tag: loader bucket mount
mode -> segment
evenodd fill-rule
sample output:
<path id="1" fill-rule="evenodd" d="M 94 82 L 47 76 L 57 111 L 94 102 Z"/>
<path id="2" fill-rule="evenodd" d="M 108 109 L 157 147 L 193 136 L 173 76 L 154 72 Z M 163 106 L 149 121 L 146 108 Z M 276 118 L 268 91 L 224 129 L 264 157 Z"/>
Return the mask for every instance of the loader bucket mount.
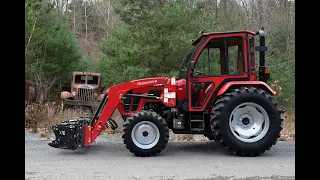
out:
<path id="1" fill-rule="evenodd" d="M 85 127 L 89 125 L 90 121 L 87 120 L 81 117 L 75 120 L 68 120 L 64 121 L 59 124 L 53 126 L 52 128 L 55 135 L 56 139 L 50 143 L 48 144 L 51 146 L 56 148 L 71 149 L 73 150 L 78 148 L 79 147 L 84 146 L 84 136 L 83 138 Z"/>
<path id="2" fill-rule="evenodd" d="M 106 94 L 101 102 L 92 119 L 85 117 L 79 117 L 75 119 L 71 120 L 66 120 L 60 123 L 53 126 L 52 125 L 52 129 L 55 135 L 56 139 L 49 143 L 48 144 L 49 146 L 57 148 L 76 150 L 79 147 L 89 146 L 88 145 L 91 141 L 91 131 L 91 127 L 96 119 L 98 119 L 98 118 L 108 99 L 108 95 Z M 106 124 L 110 125 L 112 129 L 116 128 L 118 126 L 117 125 L 114 120 L 110 120 L 113 121 Z"/>

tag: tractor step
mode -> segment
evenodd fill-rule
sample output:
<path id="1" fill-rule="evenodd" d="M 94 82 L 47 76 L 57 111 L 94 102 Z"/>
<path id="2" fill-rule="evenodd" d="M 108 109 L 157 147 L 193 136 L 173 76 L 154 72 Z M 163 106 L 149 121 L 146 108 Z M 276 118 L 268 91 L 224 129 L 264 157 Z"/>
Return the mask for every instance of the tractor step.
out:
<path id="1" fill-rule="evenodd" d="M 53 126 L 52 127 L 55 137 L 57 138 L 50 143 L 48 143 L 49 146 L 57 148 L 68 149 L 74 150 L 85 145 L 84 137 L 85 133 L 85 128 L 89 125 L 90 121 L 82 118 L 79 118 L 75 120 L 67 120 Z"/>
<path id="2" fill-rule="evenodd" d="M 203 131 L 205 127 L 205 123 L 203 119 L 190 119 L 190 130 L 195 131 Z"/>

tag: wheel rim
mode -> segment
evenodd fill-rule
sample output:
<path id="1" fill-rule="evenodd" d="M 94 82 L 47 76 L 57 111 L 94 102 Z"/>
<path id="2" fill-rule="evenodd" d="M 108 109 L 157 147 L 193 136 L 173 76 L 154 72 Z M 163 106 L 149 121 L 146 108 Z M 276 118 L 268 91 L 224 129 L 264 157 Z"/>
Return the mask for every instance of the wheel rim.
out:
<path id="1" fill-rule="evenodd" d="M 160 137 L 160 133 L 158 128 L 154 123 L 147 121 L 143 121 L 138 123 L 133 127 L 131 134 L 131 135 L 133 143 L 138 147 L 142 149 L 149 149 L 155 146 L 158 142 Z"/>
<path id="2" fill-rule="evenodd" d="M 233 110 L 229 119 L 229 126 L 232 133 L 238 140 L 249 143 L 257 142 L 258 141 L 264 137 L 268 131 L 270 122 L 269 117 L 266 111 L 259 105 L 255 103 L 250 102 L 246 102 L 239 105 Z"/>

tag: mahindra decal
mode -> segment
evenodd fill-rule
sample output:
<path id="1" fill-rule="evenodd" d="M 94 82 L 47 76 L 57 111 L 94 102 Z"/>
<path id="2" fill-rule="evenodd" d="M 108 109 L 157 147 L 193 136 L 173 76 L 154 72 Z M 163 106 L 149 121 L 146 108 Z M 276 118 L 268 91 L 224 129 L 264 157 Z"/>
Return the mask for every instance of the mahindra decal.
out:
<path id="1" fill-rule="evenodd" d="M 150 81 L 137 82 L 137 85 L 143 85 L 148 84 L 157 83 L 157 80 L 148 80 Z"/>

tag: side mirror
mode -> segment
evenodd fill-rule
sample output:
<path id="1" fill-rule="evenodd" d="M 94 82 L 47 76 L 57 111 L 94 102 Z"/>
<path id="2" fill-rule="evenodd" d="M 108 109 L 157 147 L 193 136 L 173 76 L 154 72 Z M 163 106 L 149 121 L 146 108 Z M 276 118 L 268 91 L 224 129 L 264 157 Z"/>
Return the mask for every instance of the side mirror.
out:
<path id="1" fill-rule="evenodd" d="M 193 71 L 195 67 L 195 62 L 193 61 L 191 61 L 191 70 Z"/>

